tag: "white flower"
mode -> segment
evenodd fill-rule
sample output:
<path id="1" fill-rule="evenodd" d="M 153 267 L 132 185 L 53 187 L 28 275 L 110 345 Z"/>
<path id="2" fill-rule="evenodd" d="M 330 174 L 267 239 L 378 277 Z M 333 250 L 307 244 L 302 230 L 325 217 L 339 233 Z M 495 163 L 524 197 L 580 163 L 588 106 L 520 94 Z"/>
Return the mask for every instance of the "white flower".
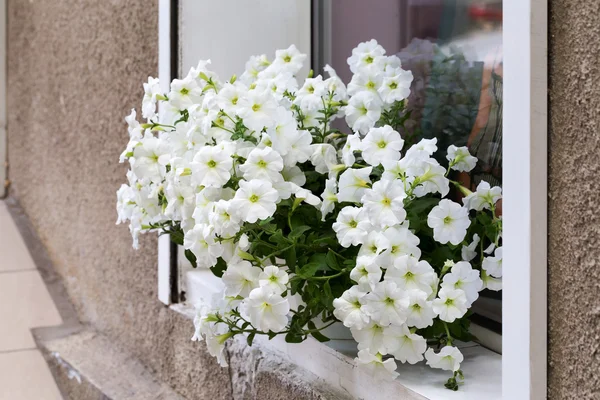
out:
<path id="1" fill-rule="evenodd" d="M 236 214 L 231 209 L 231 205 L 230 201 L 224 200 L 220 200 L 214 203 L 214 208 L 209 214 L 209 222 L 214 228 L 216 234 L 225 237 L 235 236 L 240 228 L 240 221 Z"/>
<path id="2" fill-rule="evenodd" d="M 372 354 L 369 350 L 365 349 L 359 351 L 356 359 L 357 363 L 368 371 L 370 375 L 379 380 L 385 379 L 392 380 L 396 378 L 399 375 L 396 371 L 397 365 L 393 358 L 389 358 L 383 361 L 381 354 Z"/>
<path id="3" fill-rule="evenodd" d="M 389 104 L 406 99 L 410 94 L 410 87 L 413 80 L 413 75 L 411 71 L 407 71 L 400 69 L 398 69 L 396 75 L 384 77 L 381 85 L 378 90 L 381 97 L 385 103 Z"/>
<path id="4" fill-rule="evenodd" d="M 363 309 L 366 302 L 365 298 L 366 292 L 362 291 L 358 286 L 353 286 L 344 292 L 341 297 L 333 300 L 334 312 L 334 316 L 341 321 L 346 327 L 360 329 L 364 328 L 369 322 L 369 318 Z"/>
<path id="5" fill-rule="evenodd" d="M 259 73 L 269 66 L 270 62 L 264 54 L 263 55 L 253 56 L 252 55 L 245 65 L 245 69 L 244 73 L 240 76 L 240 80 L 247 85 L 252 84 L 256 79 Z"/>
<path id="6" fill-rule="evenodd" d="M 260 219 L 265 219 L 273 215 L 276 210 L 276 202 L 278 199 L 278 193 L 268 181 L 254 179 L 250 181 L 239 181 L 239 187 L 234 198 L 231 202 L 231 209 L 235 211 L 242 220 L 253 223 Z"/>
<path id="7" fill-rule="evenodd" d="M 284 161 L 286 166 L 294 166 L 298 163 L 302 163 L 307 161 L 313 153 L 311 148 L 312 136 L 308 131 L 302 130 L 297 133 L 292 139 L 290 139 L 288 152 L 284 157 Z"/>
<path id="8" fill-rule="evenodd" d="M 451 169 L 458 171 L 469 172 L 475 167 L 477 162 L 477 158 L 472 156 L 471 155 L 467 147 L 457 147 L 453 145 L 450 145 L 447 150 L 447 154 L 446 158 L 450 163 Z"/>
<path id="9" fill-rule="evenodd" d="M 363 91 L 350 98 L 349 102 L 345 109 L 346 121 L 353 131 L 357 132 L 364 135 L 370 130 L 381 117 L 381 112 L 383 107 L 383 103 L 377 94 L 367 91 Z"/>
<path id="10" fill-rule="evenodd" d="M 481 278 L 483 282 L 483 286 L 484 288 L 489 290 L 496 291 L 502 290 L 502 278 L 496 278 L 486 274 L 485 270 L 481 270 Z"/>
<path id="11" fill-rule="evenodd" d="M 358 134 L 354 134 L 348 136 L 345 144 L 342 149 L 342 161 L 346 167 L 352 167 L 356 160 L 354 152 L 358 151 L 362 149 L 360 135 Z"/>
<path id="12" fill-rule="evenodd" d="M 408 150 L 405 155 L 406 158 L 422 158 L 424 157 L 418 153 L 421 153 L 426 156 L 430 156 L 437 151 L 437 138 L 430 139 L 422 139 Z"/>
<path id="13" fill-rule="evenodd" d="M 320 211 L 321 211 L 322 219 L 324 221 L 327 214 L 333 211 L 335 207 L 335 205 L 338 201 L 337 196 L 337 181 L 334 179 L 327 179 L 324 192 L 321 196 L 322 200 Z"/>
<path id="14" fill-rule="evenodd" d="M 198 185 L 210 187 L 221 187 L 231 178 L 231 170 L 233 165 L 233 161 L 231 157 L 231 153 L 217 146 L 203 146 L 196 154 L 190 165 L 192 172 L 192 178 Z"/>
<path id="15" fill-rule="evenodd" d="M 368 168 L 354 169 L 348 169 L 341 174 L 339 181 L 338 202 L 348 202 L 359 203 L 365 191 L 370 187 L 371 180 L 369 175 L 372 173 L 372 167 L 366 167 Z"/>
<path id="16" fill-rule="evenodd" d="M 270 91 L 266 90 L 262 91 L 254 90 L 246 93 L 245 96 L 238 101 L 239 106 L 238 110 L 238 114 L 243 120 L 245 126 L 249 129 L 260 133 L 264 128 L 272 128 L 275 124 L 275 118 L 278 106 L 273 96 Z"/>
<path id="17" fill-rule="evenodd" d="M 356 266 L 352 270 L 350 274 L 351 279 L 359 284 L 359 286 L 369 292 L 381 279 L 382 275 L 382 269 L 374 261 L 371 257 L 365 256 L 358 256 L 356 260 Z"/>
<path id="18" fill-rule="evenodd" d="M 464 316 L 468 309 L 466 296 L 464 291 L 459 289 L 451 289 L 443 286 L 438 293 L 438 298 L 434 299 L 432 304 L 434 312 L 439 315 L 439 318 L 443 321 L 453 323 L 455 320 Z"/>
<path id="19" fill-rule="evenodd" d="M 188 76 L 182 80 L 176 79 L 173 80 L 170 86 L 171 90 L 168 95 L 169 103 L 179 110 L 183 110 L 195 104 L 200 104 L 202 99 L 202 90 L 198 85 L 195 79 L 190 76 Z"/>
<path id="20" fill-rule="evenodd" d="M 375 68 L 366 68 L 361 71 L 353 75 L 351 81 L 347 87 L 347 92 L 351 97 L 362 91 L 370 91 L 376 94 L 380 87 L 383 79 L 382 73 Z"/>
<path id="21" fill-rule="evenodd" d="M 133 152 L 133 156 L 130 161 L 134 174 L 140 179 L 148 179 L 154 182 L 161 182 L 166 173 L 166 169 L 170 156 L 168 143 L 161 139 L 154 137 L 150 134 L 146 134 L 134 148 Z"/>
<path id="22" fill-rule="evenodd" d="M 217 262 L 218 257 L 222 256 L 223 250 L 223 246 L 215 240 L 215 237 L 211 226 L 204 224 L 197 224 L 194 228 L 185 233 L 184 240 L 184 248 L 191 251 L 196 257 L 198 267 L 205 268 L 214 266 Z"/>
<path id="23" fill-rule="evenodd" d="M 363 158 L 369 165 L 377 166 L 382 163 L 383 160 L 400 160 L 401 156 L 400 152 L 404 144 L 404 142 L 399 133 L 394 130 L 391 126 L 387 125 L 379 128 L 371 128 L 363 140 L 361 145 Z"/>
<path id="24" fill-rule="evenodd" d="M 480 241 L 480 239 L 479 235 L 475 233 L 473 236 L 473 241 L 468 245 L 463 245 L 461 249 L 461 256 L 463 261 L 470 261 L 477 255 L 477 251 L 476 250 L 478 245 Z"/>
<path id="25" fill-rule="evenodd" d="M 467 209 L 452 201 L 447 199 L 442 199 L 438 205 L 432 209 L 428 216 L 427 221 L 428 226 L 434 230 L 434 239 L 440 243 L 445 244 L 449 242 L 454 245 L 458 245 L 462 242 L 471 223 L 469 218 Z"/>
<path id="26" fill-rule="evenodd" d="M 433 159 L 429 159 L 415 164 L 422 172 L 416 176 L 416 180 L 418 180 L 419 185 L 414 189 L 414 193 L 417 197 L 421 197 L 429 193 L 434 193 L 439 192 L 444 197 L 449 193 L 449 180 L 445 177 L 446 171 L 438 162 Z M 413 172 L 409 169 L 409 173 L 413 174 Z"/>
<path id="27" fill-rule="evenodd" d="M 477 187 L 476 191 L 463 198 L 463 204 L 470 210 L 475 210 L 480 211 L 484 209 L 490 209 L 497 201 L 501 199 L 502 188 L 498 187 L 490 187 L 489 182 L 481 181 Z"/>
<path id="28" fill-rule="evenodd" d="M 481 291 L 483 287 L 483 283 L 478 270 L 473 269 L 469 263 L 464 260 L 453 265 L 449 274 L 444 275 L 441 286 L 442 288 L 459 289 L 463 290 L 465 293 L 467 301 L 467 307 L 470 307 L 473 302 L 479 297 L 479 291 Z"/>
<path id="29" fill-rule="evenodd" d="M 419 238 L 409 230 L 407 222 L 405 224 L 387 228 L 384 233 L 390 243 L 389 251 L 390 263 L 394 263 L 397 258 L 403 255 L 412 255 L 418 259 L 421 255 L 421 251 L 418 246 L 420 242 Z"/>
<path id="30" fill-rule="evenodd" d="M 336 233 L 339 243 L 344 247 L 355 246 L 364 243 L 371 228 L 371 225 L 365 217 L 363 210 L 360 208 L 348 206 L 342 209 L 339 213 L 336 222 L 331 226 Z"/>
<path id="31" fill-rule="evenodd" d="M 144 90 L 144 94 L 142 102 L 142 117 L 149 119 L 156 117 L 156 109 L 157 97 L 160 93 L 160 89 L 159 82 L 158 78 L 148 77 L 148 82 L 143 84 Z"/>
<path id="32" fill-rule="evenodd" d="M 300 199 L 308 204 L 312 205 L 316 207 L 320 206 L 321 203 L 320 198 L 315 195 L 309 190 L 301 187 L 295 184 L 290 182 L 289 184 L 291 188 L 292 192 L 297 199 Z"/>
<path id="33" fill-rule="evenodd" d="M 380 353 L 385 354 L 387 353 L 387 349 L 384 344 L 383 339 L 384 326 L 381 325 L 373 321 L 371 321 L 361 329 L 356 328 L 351 328 L 351 332 L 354 338 L 358 343 L 358 350 L 368 349 L 372 353 Z"/>
<path id="34" fill-rule="evenodd" d="M 262 149 L 256 148 L 250 152 L 246 161 L 240 168 L 246 180 L 257 179 L 265 179 L 271 182 L 274 182 L 282 178 L 280 173 L 283 169 L 283 159 L 278 153 L 269 147 L 266 147 Z"/>
<path id="35" fill-rule="evenodd" d="M 423 359 L 423 354 L 427 348 L 427 341 L 421 336 L 410 332 L 409 328 L 405 325 L 399 326 L 389 326 L 384 329 L 384 343 L 389 353 L 393 355 L 397 360 L 403 363 L 415 364 Z"/>
<path id="36" fill-rule="evenodd" d="M 284 50 L 277 50 L 275 58 L 272 65 L 276 66 L 290 73 L 295 74 L 299 72 L 302 67 L 307 55 L 302 53 L 297 49 L 295 45 L 291 45 L 290 47 Z"/>
<path id="37" fill-rule="evenodd" d="M 287 298 L 283 298 L 278 294 L 274 293 L 270 288 L 264 286 L 255 289 L 251 291 L 246 305 L 250 320 L 253 326 L 263 332 L 278 332 L 282 330 L 286 327 L 288 320 L 287 315 L 291 309 Z"/>
<path id="38" fill-rule="evenodd" d="M 429 295 L 432 291 L 431 286 L 436 277 L 435 271 L 427 261 L 423 260 L 419 260 L 409 255 L 403 255 L 396 258 L 393 264 L 389 266 L 386 272 L 385 280 L 395 282 L 402 290 L 412 290 L 417 289 L 422 291 Z"/>
<path id="39" fill-rule="evenodd" d="M 259 280 L 259 285 L 270 288 L 274 293 L 279 294 L 283 293 L 287 289 L 287 285 L 289 281 L 289 277 L 284 268 L 279 268 L 275 266 L 267 266 L 260 274 L 258 278 Z"/>
<path id="40" fill-rule="evenodd" d="M 369 41 L 360 43 L 357 47 L 352 50 L 352 55 L 346 60 L 351 70 L 354 74 L 365 67 L 371 66 L 374 63 L 376 58 L 385 55 L 385 49 L 376 42 L 375 38 Z"/>
<path id="41" fill-rule="evenodd" d="M 222 280 L 225 285 L 225 295 L 234 297 L 239 295 L 245 298 L 248 297 L 251 291 L 259 286 L 259 276 L 262 272 L 260 268 L 254 266 L 249 262 L 241 259 L 239 262 L 228 265 L 226 271 L 223 273 Z"/>
<path id="42" fill-rule="evenodd" d="M 482 264 L 482 267 L 486 272 L 489 275 L 496 278 L 502 278 L 502 247 L 498 247 L 495 251 L 493 256 L 485 257 Z"/>
<path id="43" fill-rule="evenodd" d="M 425 357 L 428 365 L 434 368 L 456 372 L 460 369 L 460 364 L 464 359 L 463 355 L 456 347 L 450 346 L 444 346 L 437 355 L 431 347 L 425 353 Z"/>
<path id="44" fill-rule="evenodd" d="M 376 322 L 383 326 L 391 325 L 400 325 L 406 322 L 409 302 L 409 299 L 405 291 L 401 289 L 393 282 L 388 282 L 384 281 L 376 284 L 372 292 L 366 295 L 367 304 L 365 307 L 367 314 Z"/>
<path id="45" fill-rule="evenodd" d="M 283 107 L 277 107 L 275 127 L 267 130 L 267 134 L 271 142 L 273 149 L 277 151 L 280 155 L 285 156 L 290 149 L 292 143 L 298 134 L 297 124 L 292 112 Z"/>
<path id="46" fill-rule="evenodd" d="M 316 171 L 323 174 L 329 172 L 330 167 L 337 164 L 337 158 L 335 149 L 332 145 L 328 144 L 314 144 L 310 147 L 314 150 L 310 158 L 312 163 L 315 167 Z"/>
<path id="47" fill-rule="evenodd" d="M 427 300 L 428 294 L 420 290 L 409 290 L 408 293 L 409 298 L 408 315 L 406 324 L 411 327 L 415 327 L 421 329 L 432 325 L 436 315 L 432 307 L 432 302 Z"/>
<path id="48" fill-rule="evenodd" d="M 244 96 L 248 89 L 240 82 L 236 81 L 235 83 L 225 83 L 224 85 L 218 93 L 217 100 L 218 106 L 226 113 L 231 117 L 234 116 L 239 106 L 238 103 L 240 99 Z"/>
<path id="49" fill-rule="evenodd" d="M 370 260 L 374 262 L 377 258 L 389 248 L 390 244 L 388 240 L 384 234 L 378 231 L 371 231 L 367 236 L 359 251 L 358 256 L 361 257 L 366 257 Z M 381 260 L 379 265 L 381 266 Z M 384 268 L 386 267 L 384 264 Z"/>
<path id="50" fill-rule="evenodd" d="M 364 208 L 372 224 L 377 224 L 381 227 L 392 226 L 402 223 L 406 217 L 406 212 L 404 208 L 404 201 L 406 195 L 402 181 L 398 180 L 392 181 L 383 179 L 374 183 L 371 189 L 366 190 L 361 200 L 364 205 Z"/>

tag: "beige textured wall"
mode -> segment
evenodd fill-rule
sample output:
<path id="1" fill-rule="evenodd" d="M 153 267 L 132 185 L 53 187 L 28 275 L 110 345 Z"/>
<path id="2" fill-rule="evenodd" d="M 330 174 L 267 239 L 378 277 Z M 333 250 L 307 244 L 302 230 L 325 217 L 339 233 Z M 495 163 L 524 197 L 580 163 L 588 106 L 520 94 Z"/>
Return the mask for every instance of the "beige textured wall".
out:
<path id="1" fill-rule="evenodd" d="M 126 166 L 118 164 L 118 157 L 127 140 L 127 131 L 123 119 L 132 107 L 139 107 L 143 80 L 157 72 L 157 2 L 148 0 L 47 0 L 41 1 L 9 0 L 8 131 L 11 192 L 20 202 L 46 245 L 58 271 L 63 277 L 69 293 L 83 320 L 126 346 L 163 380 L 185 396 L 211 399 L 230 398 L 231 391 L 227 369 L 222 369 L 204 352 L 203 347 L 191 342 L 192 327 L 189 322 L 158 303 L 156 290 L 156 239 L 149 236 L 142 239 L 140 251 L 133 251 L 127 226 L 115 226 L 115 192 L 125 179 Z"/>
<path id="2" fill-rule="evenodd" d="M 549 270 L 549 399 L 600 399 L 600 131 L 600 0 L 552 0 L 551 4 L 550 35 L 550 142 L 549 165 L 550 169 L 549 230 Z"/>

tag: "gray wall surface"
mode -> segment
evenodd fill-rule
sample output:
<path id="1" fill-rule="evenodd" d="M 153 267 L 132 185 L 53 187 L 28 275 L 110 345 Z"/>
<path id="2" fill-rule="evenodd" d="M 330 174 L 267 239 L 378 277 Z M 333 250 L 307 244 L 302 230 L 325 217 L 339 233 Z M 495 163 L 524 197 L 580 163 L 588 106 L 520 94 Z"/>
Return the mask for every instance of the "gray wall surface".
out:
<path id="1" fill-rule="evenodd" d="M 600 0 L 553 0 L 550 5 L 549 58 L 550 91 L 549 212 L 549 398 L 554 399 L 600 399 L 600 214 L 598 210 L 600 202 L 600 35 Z"/>

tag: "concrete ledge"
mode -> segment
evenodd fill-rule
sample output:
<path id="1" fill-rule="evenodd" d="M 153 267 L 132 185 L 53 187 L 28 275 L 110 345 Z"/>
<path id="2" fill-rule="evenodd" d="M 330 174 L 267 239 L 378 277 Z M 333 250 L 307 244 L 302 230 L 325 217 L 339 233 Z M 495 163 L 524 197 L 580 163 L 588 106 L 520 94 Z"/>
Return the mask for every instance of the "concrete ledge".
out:
<path id="1" fill-rule="evenodd" d="M 137 360 L 118 347 L 106 337 L 89 330 L 84 330 L 61 338 L 52 339 L 47 341 L 40 340 L 42 351 L 66 399 L 73 399 L 148 400 L 164 400 L 168 399 L 183 400 L 181 396 L 166 385 L 156 380 L 148 370 Z"/>

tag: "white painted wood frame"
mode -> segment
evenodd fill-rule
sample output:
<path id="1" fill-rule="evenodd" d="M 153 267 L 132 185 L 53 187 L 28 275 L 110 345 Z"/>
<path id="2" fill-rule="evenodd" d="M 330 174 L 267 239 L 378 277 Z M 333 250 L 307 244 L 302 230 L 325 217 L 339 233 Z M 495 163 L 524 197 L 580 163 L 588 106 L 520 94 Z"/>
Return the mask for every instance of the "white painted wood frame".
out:
<path id="1" fill-rule="evenodd" d="M 534 400 L 547 398 L 547 152 L 547 40 L 548 18 L 546 0 L 504 0 L 503 37 L 504 66 L 503 143 L 503 309 L 503 398 L 513 400 L 529 399 Z"/>

